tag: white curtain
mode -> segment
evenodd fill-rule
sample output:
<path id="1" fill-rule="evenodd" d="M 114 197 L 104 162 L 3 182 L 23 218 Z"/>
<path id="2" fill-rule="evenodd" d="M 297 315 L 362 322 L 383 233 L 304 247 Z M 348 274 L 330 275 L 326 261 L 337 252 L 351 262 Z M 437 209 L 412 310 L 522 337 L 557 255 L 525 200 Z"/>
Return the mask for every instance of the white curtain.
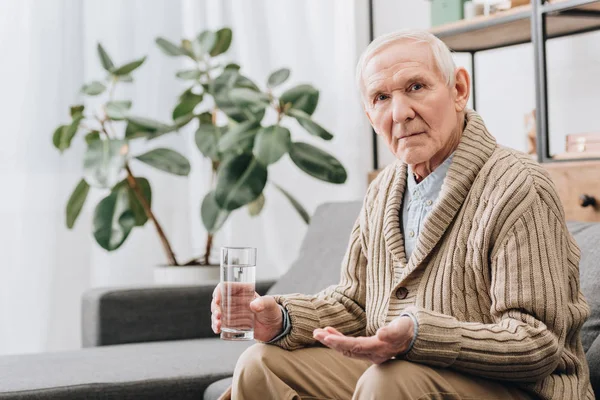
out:
<path id="1" fill-rule="evenodd" d="M 121 249 L 108 254 L 96 245 L 90 229 L 94 206 L 105 193 L 93 190 L 73 230 L 66 230 L 64 213 L 66 201 L 81 176 L 84 144 L 80 136 L 62 156 L 51 146 L 53 128 L 68 121 L 68 106 L 83 101 L 78 92 L 82 84 L 104 76 L 96 54 L 96 43 L 100 41 L 118 65 L 148 54 L 147 62 L 134 74 L 136 82 L 117 91 L 117 97 L 133 99 L 135 113 L 168 122 L 176 97 L 186 87 L 173 76 L 184 65 L 184 60 L 165 57 L 153 42 L 158 35 L 175 41 L 184 36 L 193 37 L 202 30 L 230 26 L 235 34 L 229 58 L 242 66 L 242 72 L 263 87 L 270 72 L 284 66 L 293 70 L 288 86 L 308 82 L 322 91 L 314 118 L 336 135 L 330 143 L 313 139 L 295 124 L 290 124 L 294 140 L 308 141 L 335 155 L 346 167 L 349 178 L 344 186 L 322 183 L 300 172 L 287 157 L 269 171 L 269 178 L 285 187 L 304 204 L 310 213 L 323 201 L 361 199 L 366 187 L 366 176 L 371 167 L 371 134 L 354 85 L 354 67 L 360 53 L 368 42 L 367 0 L 226 0 L 0 0 L 0 189 L 0 354 L 69 349 L 80 347 L 80 302 L 82 293 L 95 286 L 152 285 L 152 267 L 166 261 L 152 224 L 134 230 Z M 202 254 L 206 238 L 199 215 L 200 203 L 209 185 L 209 166 L 193 143 L 193 131 L 170 135 L 132 149 L 139 153 L 158 146 L 170 147 L 189 157 L 193 171 L 187 179 L 168 175 L 139 163 L 131 164 L 135 174 L 149 178 L 153 189 L 153 209 L 181 261 Z M 244 209 L 235 212 L 217 236 L 215 245 L 250 245 L 259 248 L 258 279 L 274 278 L 284 273 L 296 256 L 307 227 L 280 193 L 267 186 L 265 210 L 258 218 L 250 218 Z"/>

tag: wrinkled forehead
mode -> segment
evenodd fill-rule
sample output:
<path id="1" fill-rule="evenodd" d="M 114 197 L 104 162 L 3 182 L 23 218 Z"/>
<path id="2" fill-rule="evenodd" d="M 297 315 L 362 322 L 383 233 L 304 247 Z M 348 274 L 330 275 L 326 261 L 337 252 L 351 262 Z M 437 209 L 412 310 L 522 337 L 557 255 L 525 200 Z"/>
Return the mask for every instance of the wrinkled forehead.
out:
<path id="1" fill-rule="evenodd" d="M 363 88 L 386 76 L 397 75 L 404 75 L 404 73 L 415 73 L 428 74 L 441 77 L 441 73 L 438 69 L 430 47 L 427 43 L 421 42 L 411 39 L 404 39 L 387 45 L 375 52 L 368 60 L 362 74 L 362 80 Z"/>

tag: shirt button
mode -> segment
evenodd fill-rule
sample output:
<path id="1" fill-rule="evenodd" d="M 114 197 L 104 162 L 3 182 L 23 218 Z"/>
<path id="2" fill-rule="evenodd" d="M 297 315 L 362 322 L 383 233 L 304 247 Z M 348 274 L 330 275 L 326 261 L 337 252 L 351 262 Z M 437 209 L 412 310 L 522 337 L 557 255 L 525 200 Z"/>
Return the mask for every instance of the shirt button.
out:
<path id="1" fill-rule="evenodd" d="M 427 206 L 431 206 L 433 203 L 433 201 L 431 200 L 427 200 L 426 203 Z"/>
<path id="2" fill-rule="evenodd" d="M 409 233 L 409 235 L 411 238 L 415 236 L 415 232 L 412 230 L 410 230 Z"/>
<path id="3" fill-rule="evenodd" d="M 400 287 L 396 292 L 396 297 L 401 300 L 405 299 L 407 297 L 408 293 L 408 289 L 404 287 Z"/>

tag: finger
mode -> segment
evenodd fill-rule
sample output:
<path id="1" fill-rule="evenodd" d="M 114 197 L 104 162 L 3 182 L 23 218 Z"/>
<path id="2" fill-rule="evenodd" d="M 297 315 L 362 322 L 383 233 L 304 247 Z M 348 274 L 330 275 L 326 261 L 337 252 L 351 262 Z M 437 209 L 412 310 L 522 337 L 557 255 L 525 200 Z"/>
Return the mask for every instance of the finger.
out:
<path id="1" fill-rule="evenodd" d="M 344 353 L 344 354 L 349 353 L 359 355 L 366 355 L 377 352 L 382 344 L 376 337 L 350 337 L 335 335 L 330 335 L 323 340 L 328 346 Z"/>
<path id="2" fill-rule="evenodd" d="M 325 327 L 324 330 L 331 334 L 338 335 L 342 335 L 343 337 L 343 334 L 334 328 L 327 326 L 329 327 Z"/>
<path id="3" fill-rule="evenodd" d="M 221 323 L 221 321 L 214 318 L 214 317 L 215 316 L 211 317 L 211 327 L 214 333 L 216 334 L 220 333 Z"/>
<path id="4" fill-rule="evenodd" d="M 212 294 L 213 300 L 217 305 L 220 305 L 221 301 L 221 285 L 219 282 L 213 291 L 213 296 Z"/>
<path id="5" fill-rule="evenodd" d="M 214 299 L 211 303 L 211 312 L 216 312 L 214 311 L 219 310 L 220 312 L 221 308 L 220 306 Z"/>
<path id="6" fill-rule="evenodd" d="M 313 337 L 317 340 L 324 344 L 325 344 L 323 341 L 326 337 L 330 335 L 330 333 L 323 329 L 319 328 L 318 328 L 313 331 Z"/>

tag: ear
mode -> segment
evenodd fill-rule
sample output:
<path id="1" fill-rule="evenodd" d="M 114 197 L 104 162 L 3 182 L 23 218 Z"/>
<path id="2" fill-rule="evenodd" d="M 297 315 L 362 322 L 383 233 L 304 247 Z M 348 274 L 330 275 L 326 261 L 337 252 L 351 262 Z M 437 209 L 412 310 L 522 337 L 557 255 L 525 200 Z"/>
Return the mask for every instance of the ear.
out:
<path id="1" fill-rule="evenodd" d="M 455 103 L 455 110 L 459 112 L 463 111 L 467 105 L 470 96 L 471 82 L 470 77 L 468 73 L 464 67 L 458 67 L 455 71 L 455 79 L 454 90 L 456 94 Z"/>
<path id="2" fill-rule="evenodd" d="M 379 134 L 375 128 L 375 124 L 374 126 L 373 121 L 369 112 L 366 108 L 367 107 L 363 107 L 365 114 L 369 120 L 370 123 L 373 129 L 376 133 L 377 134 Z"/>

